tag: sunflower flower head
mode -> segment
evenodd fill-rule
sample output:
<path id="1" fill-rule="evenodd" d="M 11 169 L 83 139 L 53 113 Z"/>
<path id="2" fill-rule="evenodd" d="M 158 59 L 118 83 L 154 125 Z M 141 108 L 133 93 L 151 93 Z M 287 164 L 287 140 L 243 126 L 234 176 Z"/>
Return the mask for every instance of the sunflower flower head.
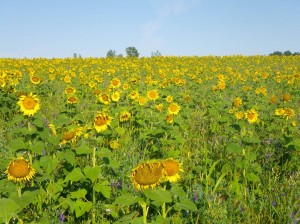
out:
<path id="1" fill-rule="evenodd" d="M 27 96 L 28 95 L 22 95 L 17 103 L 20 107 L 21 112 L 23 112 L 23 115 L 31 116 L 35 114 L 40 108 L 40 101 L 35 94 L 34 96 L 33 93 L 31 93 Z"/>
<path id="2" fill-rule="evenodd" d="M 258 113 L 255 109 L 251 109 L 245 112 L 245 117 L 248 121 L 250 123 L 254 123 L 258 121 Z"/>
<path id="3" fill-rule="evenodd" d="M 132 170 L 131 179 L 134 186 L 137 190 L 141 190 L 142 191 L 145 189 L 150 188 L 148 187 L 153 188 L 160 184 L 160 181 L 163 176 L 163 166 L 161 162 L 152 162 L 148 161 L 150 162 L 144 162 L 140 164 L 135 168 Z"/>
<path id="4" fill-rule="evenodd" d="M 120 122 L 126 122 L 130 120 L 131 118 L 131 113 L 127 111 L 124 111 L 120 113 L 119 118 Z"/>
<path id="5" fill-rule="evenodd" d="M 98 133 L 103 131 L 107 129 L 110 124 L 112 120 L 112 117 L 111 117 L 107 114 L 103 112 L 98 112 L 95 118 L 94 119 L 94 127 Z"/>
<path id="6" fill-rule="evenodd" d="M 171 158 L 164 160 L 161 162 L 163 166 L 163 172 L 164 178 L 162 178 L 166 181 L 173 182 L 177 182 L 180 178 L 179 172 L 184 172 L 182 168 L 182 164 L 178 161 L 173 159 L 174 158 Z"/>
<path id="7" fill-rule="evenodd" d="M 6 171 L 5 172 L 7 175 L 8 180 L 11 181 L 15 182 L 20 183 L 27 181 L 31 181 L 36 173 L 35 169 L 32 166 L 29 162 L 22 157 L 18 157 L 18 158 L 11 161 L 7 167 Z"/>

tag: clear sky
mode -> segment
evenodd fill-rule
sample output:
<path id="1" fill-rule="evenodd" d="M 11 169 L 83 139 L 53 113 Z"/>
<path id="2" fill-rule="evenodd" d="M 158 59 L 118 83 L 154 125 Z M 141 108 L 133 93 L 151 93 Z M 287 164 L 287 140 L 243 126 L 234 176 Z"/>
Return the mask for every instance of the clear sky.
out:
<path id="1" fill-rule="evenodd" d="M 283 51 L 300 52 L 300 0 L 0 0 L 0 57 L 30 58 L 39 57 L 72 57 L 75 52 L 83 57 L 105 57 L 109 49 L 115 50 L 117 54 L 126 55 L 125 51 L 126 47 L 135 46 L 141 56 L 151 56 L 151 52 L 158 50 L 163 55 L 186 56 L 199 55 L 197 56 L 214 55 L 266 55 L 275 51 Z"/>

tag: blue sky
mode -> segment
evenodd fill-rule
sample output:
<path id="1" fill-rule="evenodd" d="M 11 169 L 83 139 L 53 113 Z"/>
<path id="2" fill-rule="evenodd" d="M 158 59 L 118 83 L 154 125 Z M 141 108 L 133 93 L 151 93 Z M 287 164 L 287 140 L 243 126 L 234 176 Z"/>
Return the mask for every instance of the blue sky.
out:
<path id="1" fill-rule="evenodd" d="M 187 56 L 196 55 L 200 56 L 209 55 L 255 55 L 259 54 L 266 55 L 277 50 L 282 51 L 300 52 L 300 0 L 147 0 L 47 0 L 0 0 L 0 57 L 30 58 L 41 57 L 51 58 L 56 57 L 72 57 L 74 53 L 80 54 L 84 57 L 105 57 L 109 49 L 115 50 L 117 54 L 126 55 L 125 48 L 132 46 L 136 47 L 141 56 L 151 56 L 151 52 L 158 50 L 162 55 Z"/>

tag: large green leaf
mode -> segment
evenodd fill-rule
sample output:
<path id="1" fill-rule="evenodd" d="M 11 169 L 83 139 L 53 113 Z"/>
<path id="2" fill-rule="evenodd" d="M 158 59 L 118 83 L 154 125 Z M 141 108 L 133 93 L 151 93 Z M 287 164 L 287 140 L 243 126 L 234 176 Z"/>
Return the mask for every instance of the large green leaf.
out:
<path id="1" fill-rule="evenodd" d="M 6 223 L 9 223 L 10 219 L 16 215 L 18 210 L 21 208 L 19 206 L 14 200 L 6 198 L 1 198 L 0 201 L 0 220 L 1 220 Z"/>
<path id="2" fill-rule="evenodd" d="M 93 182 L 98 178 L 101 171 L 101 167 L 99 166 L 92 167 L 90 166 L 86 166 L 83 171 L 84 171 L 84 173 L 88 179 L 89 179 Z"/>
<path id="3" fill-rule="evenodd" d="M 144 193 L 148 198 L 157 202 L 160 203 L 168 202 L 172 202 L 172 197 L 170 192 L 162 189 L 160 188 L 156 189 L 148 189 L 144 191 Z"/>
<path id="4" fill-rule="evenodd" d="M 73 171 L 69 173 L 66 177 L 64 181 L 64 182 L 73 181 L 71 182 L 76 181 L 82 180 L 80 179 L 84 177 L 84 175 L 82 173 L 80 168 L 76 168 L 72 170 Z"/>

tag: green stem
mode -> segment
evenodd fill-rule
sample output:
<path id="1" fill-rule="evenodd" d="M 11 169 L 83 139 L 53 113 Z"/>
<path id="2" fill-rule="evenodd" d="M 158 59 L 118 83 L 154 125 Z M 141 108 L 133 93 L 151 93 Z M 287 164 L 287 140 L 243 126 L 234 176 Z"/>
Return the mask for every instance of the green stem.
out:
<path id="1" fill-rule="evenodd" d="M 147 224 L 147 218 L 148 210 L 147 205 L 145 201 L 141 201 L 143 202 L 140 202 L 141 208 L 142 206 L 143 214 L 143 223 L 146 224 Z"/>
<path id="2" fill-rule="evenodd" d="M 95 184 L 95 180 L 93 183 L 93 190 L 92 195 L 93 199 L 93 203 L 92 218 L 92 222 L 93 224 L 96 223 L 96 211 L 95 207 L 96 201 Z M 93 152 L 92 162 L 92 166 L 95 167 L 96 165 L 96 147 L 94 147 Z"/>
<path id="3" fill-rule="evenodd" d="M 22 188 L 21 183 L 18 183 L 17 186 L 17 192 L 20 199 L 22 196 Z"/>

